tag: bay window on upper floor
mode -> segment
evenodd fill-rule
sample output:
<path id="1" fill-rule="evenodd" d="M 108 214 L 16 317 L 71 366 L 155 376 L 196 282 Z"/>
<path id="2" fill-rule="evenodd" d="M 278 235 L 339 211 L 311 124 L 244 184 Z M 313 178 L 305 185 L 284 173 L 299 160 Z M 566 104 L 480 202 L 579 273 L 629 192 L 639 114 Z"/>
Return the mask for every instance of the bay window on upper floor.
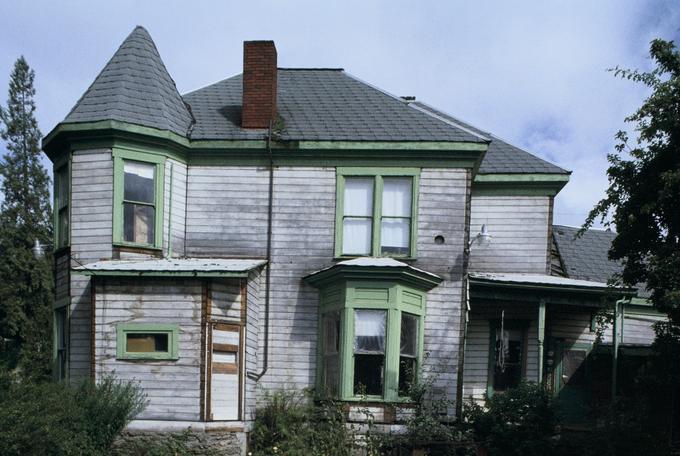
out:
<path id="1" fill-rule="evenodd" d="M 139 152 L 120 149 L 114 149 L 114 220 L 113 239 L 115 244 L 160 249 L 162 245 L 164 157 Z"/>
<path id="2" fill-rule="evenodd" d="M 69 170 L 68 162 L 55 169 L 54 174 L 54 246 L 55 250 L 69 245 L 69 211 L 70 193 Z"/>
<path id="3" fill-rule="evenodd" d="M 415 252 L 418 176 L 418 169 L 393 169 L 338 168 L 337 182 L 336 237 L 336 256 L 382 256 L 415 257 Z"/>

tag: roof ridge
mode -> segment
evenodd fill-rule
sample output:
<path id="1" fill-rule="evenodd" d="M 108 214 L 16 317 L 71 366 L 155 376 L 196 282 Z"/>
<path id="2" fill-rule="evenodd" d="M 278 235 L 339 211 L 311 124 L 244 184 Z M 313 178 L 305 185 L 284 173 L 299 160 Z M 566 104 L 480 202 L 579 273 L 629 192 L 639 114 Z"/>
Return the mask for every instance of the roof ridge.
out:
<path id="1" fill-rule="evenodd" d="M 277 70 L 290 71 L 340 71 L 344 72 L 345 70 L 344 68 L 336 67 L 277 67 Z"/>
<path id="2" fill-rule="evenodd" d="M 617 234 L 617 232 L 607 228 L 589 228 L 585 231 L 587 232 L 592 231 L 606 233 Z M 569 225 L 553 224 L 553 227 L 558 228 L 563 228 L 579 230 L 582 228 L 580 227 L 571 226 Z"/>
<path id="3" fill-rule="evenodd" d="M 426 103 L 417 101 L 409 102 L 405 100 L 405 104 L 412 107 L 417 110 L 433 117 L 443 122 L 461 129 L 471 134 L 476 136 L 485 141 L 491 141 L 490 139 L 483 135 L 452 120 L 449 120 L 441 116 L 434 112 L 428 111 L 427 109 L 420 106 L 421 105 L 425 106 L 435 111 L 440 112 L 438 109 L 433 107 Z M 482 130 L 476 129 L 482 131 Z"/>

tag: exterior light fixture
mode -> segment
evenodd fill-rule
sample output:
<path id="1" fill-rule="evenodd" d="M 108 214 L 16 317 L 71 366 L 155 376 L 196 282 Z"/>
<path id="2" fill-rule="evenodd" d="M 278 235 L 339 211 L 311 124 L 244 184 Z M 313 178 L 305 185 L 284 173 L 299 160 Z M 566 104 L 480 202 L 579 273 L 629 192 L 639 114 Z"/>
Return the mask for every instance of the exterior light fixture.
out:
<path id="1" fill-rule="evenodd" d="M 33 249 L 32 247 L 32 252 L 35 259 L 39 259 L 43 258 L 45 251 L 44 252 L 44 247 L 41 242 L 37 239 L 35 239 Z"/>
<path id="2" fill-rule="evenodd" d="M 487 224 L 483 224 L 479 233 L 473 238 L 469 242 L 470 247 L 476 242 L 481 246 L 486 246 L 491 243 L 492 237 L 488 232 L 486 225 Z"/>

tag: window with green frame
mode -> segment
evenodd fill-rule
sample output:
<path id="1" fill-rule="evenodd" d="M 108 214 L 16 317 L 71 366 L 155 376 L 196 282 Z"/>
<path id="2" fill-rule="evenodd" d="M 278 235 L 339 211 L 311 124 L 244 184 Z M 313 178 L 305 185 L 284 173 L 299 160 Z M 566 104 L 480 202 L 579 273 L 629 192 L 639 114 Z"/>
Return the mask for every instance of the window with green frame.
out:
<path id="1" fill-rule="evenodd" d="M 121 149 L 114 149 L 114 243 L 158 249 L 162 247 L 163 209 L 163 190 L 165 157 L 157 155 Z"/>
<path id="2" fill-rule="evenodd" d="M 67 300 L 58 300 L 55 304 L 53 326 L 53 375 L 56 380 L 63 380 L 67 378 L 68 370 L 68 305 L 69 301 Z"/>
<path id="3" fill-rule="evenodd" d="M 342 287 L 332 287 L 322 292 L 319 322 L 319 365 L 317 385 L 320 392 L 345 400 L 356 400 L 364 398 L 376 401 L 393 401 L 408 400 L 408 392 L 422 361 L 423 332 L 426 292 L 395 282 L 357 281 L 348 282 Z"/>
<path id="4" fill-rule="evenodd" d="M 336 256 L 380 256 L 415 257 L 415 249 L 417 230 L 416 220 L 419 170 L 414 168 L 338 168 L 337 173 L 336 242 Z"/>
<path id="5" fill-rule="evenodd" d="M 69 167 L 67 163 L 54 170 L 54 245 L 55 250 L 69 245 L 69 204 L 70 196 Z"/>
<path id="6" fill-rule="evenodd" d="M 179 325 L 173 324 L 122 323 L 117 325 L 116 329 L 117 333 L 116 346 L 118 359 L 174 360 L 178 359 L 178 345 Z"/>

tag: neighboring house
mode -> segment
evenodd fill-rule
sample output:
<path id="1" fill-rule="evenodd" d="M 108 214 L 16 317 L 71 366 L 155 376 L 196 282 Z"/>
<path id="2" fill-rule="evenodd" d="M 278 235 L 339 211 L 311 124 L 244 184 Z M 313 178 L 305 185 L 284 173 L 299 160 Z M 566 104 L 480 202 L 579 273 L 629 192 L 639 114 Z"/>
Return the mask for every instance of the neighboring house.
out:
<path id="1" fill-rule="evenodd" d="M 148 396 L 149 405 L 131 426 L 137 429 L 216 428 L 244 435 L 253 419 L 256 402 L 263 389 L 315 387 L 349 403 L 369 401 L 381 422 L 397 423 L 400 409 L 408 406 L 407 387 L 415 370 L 435 377 L 435 388 L 456 401 L 506 390 L 524 379 L 549 382 L 556 392 L 564 389 L 593 345 L 592 314 L 606 302 L 632 298 L 635 290 L 607 288 L 605 275 L 581 276 L 589 262 L 578 259 L 580 242 L 571 241 L 569 228 L 552 226 L 554 197 L 568 181 L 569 173 L 493 136 L 408 97 L 394 97 L 338 69 L 278 69 L 273 41 L 244 42 L 244 73 L 184 95 L 178 93 L 147 31 L 138 26 L 127 38 L 68 115 L 44 140 L 44 149 L 54 164 L 56 265 L 55 360 L 57 376 L 72 379 L 110 374 L 138 381 Z M 554 235 L 561 262 L 552 257 Z M 650 333 L 633 342 L 649 344 Z"/>

